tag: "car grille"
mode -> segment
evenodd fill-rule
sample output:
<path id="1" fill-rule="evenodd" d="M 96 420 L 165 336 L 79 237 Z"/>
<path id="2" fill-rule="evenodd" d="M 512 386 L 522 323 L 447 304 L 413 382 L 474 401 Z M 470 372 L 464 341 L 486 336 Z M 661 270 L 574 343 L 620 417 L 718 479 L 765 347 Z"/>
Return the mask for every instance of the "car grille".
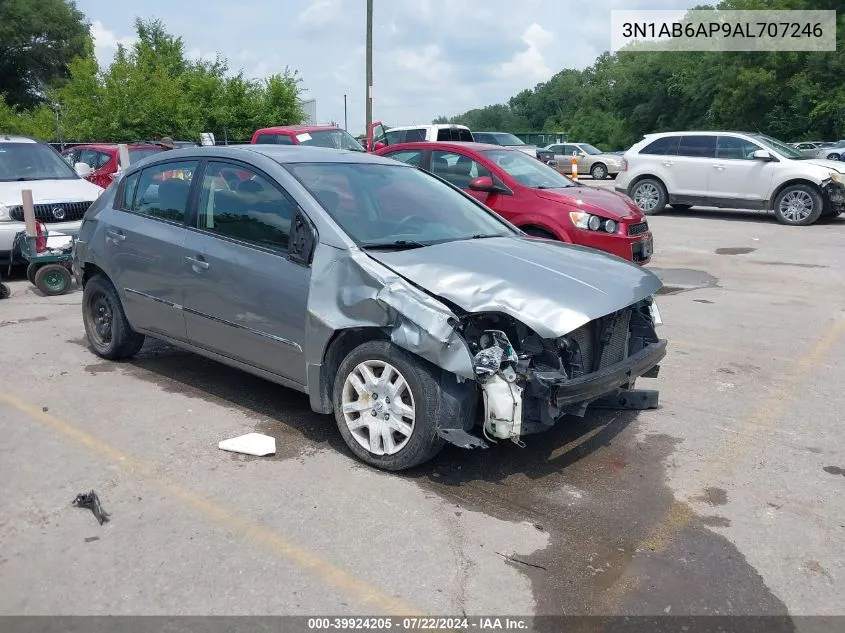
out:
<path id="1" fill-rule="evenodd" d="M 625 310 L 591 321 L 565 336 L 577 345 L 578 352 L 570 360 L 570 373 L 573 378 L 599 370 L 622 361 L 627 357 L 630 321 L 632 309 L 627 307 Z M 604 331 L 604 345 L 597 337 Z"/>
<path id="2" fill-rule="evenodd" d="M 628 236 L 635 236 L 643 234 L 647 232 L 649 227 L 648 226 L 648 222 L 644 221 L 639 223 L 633 224 L 628 226 Z"/>
<path id="3" fill-rule="evenodd" d="M 65 203 L 43 204 L 34 205 L 35 214 L 36 220 L 46 224 L 60 222 L 71 222 L 81 220 L 86 212 L 93 202 L 67 202 Z M 24 221 L 23 207 L 20 205 L 10 207 L 10 216 L 13 220 Z"/>

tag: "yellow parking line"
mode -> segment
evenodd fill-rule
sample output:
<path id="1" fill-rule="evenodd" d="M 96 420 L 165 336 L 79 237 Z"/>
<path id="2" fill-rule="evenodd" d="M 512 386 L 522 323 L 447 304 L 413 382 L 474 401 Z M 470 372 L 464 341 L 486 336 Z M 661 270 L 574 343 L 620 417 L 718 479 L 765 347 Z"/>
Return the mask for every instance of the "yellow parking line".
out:
<path id="1" fill-rule="evenodd" d="M 767 431 L 776 423 L 786 407 L 792 400 L 796 390 L 800 384 L 825 357 L 845 332 L 845 318 L 841 317 L 828 326 L 824 333 L 802 357 L 792 366 L 792 371 L 785 374 L 778 389 L 762 396 L 763 400 L 754 413 L 726 444 L 725 449 L 718 454 L 717 459 L 706 464 L 701 475 L 701 481 L 706 485 L 726 476 L 739 459 L 749 448 L 759 435 Z M 686 502 L 675 501 L 652 529 L 648 536 L 637 545 L 637 550 L 663 551 L 680 531 L 694 520 L 696 515 Z M 625 595 L 638 586 L 642 579 L 638 578 L 621 579 L 609 588 L 598 604 L 603 615 L 616 613 L 619 602 Z"/>
<path id="2" fill-rule="evenodd" d="M 130 474 L 138 476 L 155 484 L 212 520 L 254 541 L 281 558 L 310 573 L 327 584 L 370 605 L 387 615 L 422 615 L 398 598 L 385 593 L 314 553 L 292 543 L 277 533 L 247 519 L 212 501 L 178 485 L 157 473 L 154 467 L 120 450 L 34 405 L 7 393 L 0 393 L 0 402 L 9 406 L 48 426 L 101 457 L 117 464 Z"/>

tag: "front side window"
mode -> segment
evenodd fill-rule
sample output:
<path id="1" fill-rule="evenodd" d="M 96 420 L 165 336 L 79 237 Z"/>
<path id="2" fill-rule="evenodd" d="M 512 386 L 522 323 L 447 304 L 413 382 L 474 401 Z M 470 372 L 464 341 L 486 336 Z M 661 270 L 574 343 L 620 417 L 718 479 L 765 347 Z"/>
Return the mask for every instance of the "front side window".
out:
<path id="1" fill-rule="evenodd" d="M 761 148 L 755 144 L 742 138 L 729 136 L 719 136 L 717 141 L 716 154 L 716 158 L 722 159 L 745 160 L 754 160 L 753 153 Z"/>
<path id="2" fill-rule="evenodd" d="M 0 144 L 0 182 L 5 182 L 45 180 L 71 180 L 80 178 L 72 167 L 54 150 L 49 146 L 39 143 L 27 143 L 5 142 Z"/>
<path id="3" fill-rule="evenodd" d="M 462 189 L 469 189 L 469 185 L 472 180 L 481 176 L 492 176 L 489 170 L 471 158 L 458 153 L 442 151 L 433 151 L 431 171 L 435 174 L 454 185 Z"/>
<path id="4" fill-rule="evenodd" d="M 716 136 L 694 135 L 696 136 L 682 136 L 678 148 L 678 156 L 701 158 L 714 158 L 716 151 Z"/>
<path id="5" fill-rule="evenodd" d="M 755 135 L 751 137 L 763 145 L 777 152 L 787 158 L 798 160 L 802 160 L 806 158 L 800 152 L 780 141 L 764 135 Z"/>
<path id="6" fill-rule="evenodd" d="M 495 163 L 516 181 L 525 186 L 540 189 L 562 188 L 575 186 L 575 183 L 544 163 L 518 150 L 487 150 L 480 153 Z"/>
<path id="7" fill-rule="evenodd" d="M 246 167 L 220 162 L 209 162 L 204 173 L 197 217 L 197 228 L 221 236 L 269 249 L 286 252 L 288 248 L 291 224 L 296 208 L 295 203 L 272 182 L 262 175 Z"/>
<path id="8" fill-rule="evenodd" d="M 130 210 L 147 216 L 174 222 L 184 222 L 186 214 L 191 183 L 197 167 L 197 161 L 183 161 L 157 164 L 142 170 L 139 178 L 136 192 Z"/>
<path id="9" fill-rule="evenodd" d="M 341 163 L 304 163 L 284 165 L 314 197 L 337 224 L 354 240 L 363 247 L 378 248 L 400 248 L 424 246 L 435 243 L 496 235 L 513 235 L 513 230 L 493 213 L 460 192 L 444 184 L 424 171 L 401 165 Z M 344 208 L 339 202 L 343 194 L 354 196 L 354 205 Z"/>

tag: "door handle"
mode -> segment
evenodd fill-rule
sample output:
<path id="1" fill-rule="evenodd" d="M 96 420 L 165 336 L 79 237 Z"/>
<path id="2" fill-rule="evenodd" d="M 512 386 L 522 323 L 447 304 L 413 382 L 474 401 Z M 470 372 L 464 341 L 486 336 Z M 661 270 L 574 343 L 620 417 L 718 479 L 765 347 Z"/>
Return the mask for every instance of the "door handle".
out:
<path id="1" fill-rule="evenodd" d="M 674 163 L 671 161 L 663 161 L 663 163 L 662 164 L 667 167 L 671 167 Z"/>
<path id="2" fill-rule="evenodd" d="M 725 170 L 725 166 L 723 165 L 714 165 L 713 167 L 718 170 L 722 171 Z"/>
<path id="3" fill-rule="evenodd" d="M 122 242 L 126 240 L 126 236 L 122 232 L 118 231 L 108 230 L 106 236 L 117 242 Z"/>
<path id="4" fill-rule="evenodd" d="M 210 264 L 202 259 L 196 258 L 189 256 L 185 256 L 185 260 L 195 269 L 206 270 L 210 268 Z"/>

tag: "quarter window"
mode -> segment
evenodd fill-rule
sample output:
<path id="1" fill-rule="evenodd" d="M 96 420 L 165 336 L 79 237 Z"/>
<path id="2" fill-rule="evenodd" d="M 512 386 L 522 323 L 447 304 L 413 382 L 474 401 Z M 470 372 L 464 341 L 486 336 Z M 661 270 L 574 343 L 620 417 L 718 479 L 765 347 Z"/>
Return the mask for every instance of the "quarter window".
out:
<path id="1" fill-rule="evenodd" d="M 192 179 L 197 167 L 197 161 L 183 161 L 157 164 L 141 171 L 136 191 L 129 209 L 135 212 L 161 219 L 177 222 L 184 222 Z"/>
<path id="2" fill-rule="evenodd" d="M 492 176 L 491 172 L 482 165 L 468 157 L 454 152 L 434 151 L 432 155 L 432 166 L 431 171 L 445 180 L 462 189 L 468 189 L 471 181 L 479 176 Z"/>
<path id="3" fill-rule="evenodd" d="M 716 150 L 716 136 L 697 136 L 682 136 L 678 149 L 678 156 L 704 158 L 714 158 Z"/>
<path id="4" fill-rule="evenodd" d="M 666 136 L 655 140 L 640 151 L 639 154 L 654 155 L 677 155 L 680 137 L 676 136 Z"/>
<path id="5" fill-rule="evenodd" d="M 118 205 L 120 209 L 127 210 L 132 210 L 140 176 L 140 172 L 136 172 L 126 177 L 124 182 L 121 196 Z"/>
<path id="6" fill-rule="evenodd" d="M 205 170 L 200 197 L 197 225 L 200 229 L 225 237 L 262 247 L 286 252 L 288 248 L 291 222 L 296 208 L 295 203 L 273 183 L 263 176 L 246 167 L 220 162 L 210 162 Z"/>

